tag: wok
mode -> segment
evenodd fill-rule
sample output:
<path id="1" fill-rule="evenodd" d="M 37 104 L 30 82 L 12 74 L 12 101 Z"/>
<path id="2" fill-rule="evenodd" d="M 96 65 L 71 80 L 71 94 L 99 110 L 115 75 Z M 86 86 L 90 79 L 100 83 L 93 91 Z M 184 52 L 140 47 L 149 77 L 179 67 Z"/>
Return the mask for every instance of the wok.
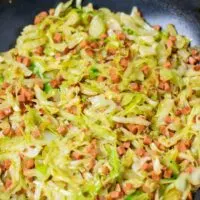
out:
<path id="1" fill-rule="evenodd" d="M 82 4 L 87 4 L 88 2 L 92 2 L 96 8 L 101 7 L 107 7 L 114 11 L 119 11 L 130 12 L 133 6 L 137 6 L 142 12 L 144 17 L 150 24 L 155 25 L 159 24 L 165 26 L 170 23 L 175 25 L 179 33 L 188 36 L 192 41 L 192 45 L 200 45 L 200 0 L 134 0 L 85 0 Z M 5 51 L 9 49 L 14 46 L 17 37 L 20 33 L 23 27 L 28 24 L 32 23 L 35 15 L 39 12 L 56 6 L 61 0 L 0 0 L 0 51 Z M 200 190 L 194 194 L 194 200 L 200 200 Z"/>

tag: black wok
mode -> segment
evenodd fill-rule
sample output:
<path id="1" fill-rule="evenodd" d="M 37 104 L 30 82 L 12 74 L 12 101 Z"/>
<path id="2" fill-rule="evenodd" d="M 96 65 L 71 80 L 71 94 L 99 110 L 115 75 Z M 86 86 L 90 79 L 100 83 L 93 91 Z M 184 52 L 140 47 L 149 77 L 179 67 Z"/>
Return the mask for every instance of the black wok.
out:
<path id="1" fill-rule="evenodd" d="M 101 7 L 107 7 L 114 11 L 120 11 L 129 12 L 134 5 L 138 7 L 142 11 L 145 18 L 150 24 L 155 25 L 159 24 L 163 26 L 170 23 L 175 24 L 178 32 L 189 37 L 192 41 L 192 45 L 200 45 L 200 0 L 85 0 L 84 3 L 92 2 L 96 8 Z M 39 12 L 56 6 L 61 0 L 12 0 L 12 3 L 7 0 L 0 0 L 0 51 L 5 51 L 14 46 L 17 37 L 24 26 L 28 24 L 32 23 L 34 16 Z M 200 190 L 194 194 L 194 200 L 200 200 Z"/>

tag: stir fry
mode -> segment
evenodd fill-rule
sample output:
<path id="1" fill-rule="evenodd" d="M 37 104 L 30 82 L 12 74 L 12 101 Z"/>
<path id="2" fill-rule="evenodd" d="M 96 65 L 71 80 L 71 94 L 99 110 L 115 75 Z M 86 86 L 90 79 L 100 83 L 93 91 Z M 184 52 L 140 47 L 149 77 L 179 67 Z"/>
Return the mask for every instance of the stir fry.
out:
<path id="1" fill-rule="evenodd" d="M 196 48 L 191 48 L 189 39 L 178 34 L 173 25 L 169 25 L 163 30 L 159 25 L 151 26 L 146 23 L 138 9 L 134 7 L 130 15 L 120 12 L 115 14 L 106 8 L 94 9 L 92 4 L 82 7 L 79 0 L 75 8 L 71 6 L 72 1 L 65 3 L 60 3 L 56 8 L 41 12 L 35 18 L 33 24 L 26 26 L 17 40 L 15 48 L 0 54 L 0 185 L 0 199 L 5 200 L 33 200 L 121 200 L 167 200 L 192 199 L 192 193 L 200 187 L 200 51 Z"/>

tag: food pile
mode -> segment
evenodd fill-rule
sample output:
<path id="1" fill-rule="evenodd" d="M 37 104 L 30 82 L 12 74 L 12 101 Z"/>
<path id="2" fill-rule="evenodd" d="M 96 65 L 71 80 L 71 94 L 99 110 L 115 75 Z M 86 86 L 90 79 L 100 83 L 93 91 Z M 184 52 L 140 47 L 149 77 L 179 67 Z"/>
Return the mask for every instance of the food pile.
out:
<path id="1" fill-rule="evenodd" d="M 91 4 L 83 8 L 77 0 L 77 7 L 71 7 L 71 1 L 66 3 L 60 3 L 57 8 L 42 12 L 35 17 L 34 24 L 25 27 L 14 48 L 9 51 L 0 54 L 0 199 L 35 200 L 113 200 L 117 199 L 132 200 L 167 200 L 192 199 L 192 192 L 198 189 L 200 185 L 200 53 L 198 49 L 189 47 L 190 41 L 185 37 L 178 34 L 173 25 L 169 25 L 164 29 L 157 25 L 152 27 L 145 22 L 138 9 L 134 8 L 130 15 L 123 13 L 114 13 L 106 8 L 95 10 Z"/>

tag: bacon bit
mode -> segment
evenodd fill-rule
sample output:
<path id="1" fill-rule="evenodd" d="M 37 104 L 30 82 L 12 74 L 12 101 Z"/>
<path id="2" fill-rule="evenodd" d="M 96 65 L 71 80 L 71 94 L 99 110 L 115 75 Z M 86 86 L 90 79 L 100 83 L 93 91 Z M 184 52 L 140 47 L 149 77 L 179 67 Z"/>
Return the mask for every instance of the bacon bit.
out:
<path id="1" fill-rule="evenodd" d="M 44 47 L 42 46 L 40 46 L 36 48 L 34 52 L 36 55 L 42 56 L 44 51 Z"/>
<path id="2" fill-rule="evenodd" d="M 131 143 L 129 142 L 125 142 L 121 145 L 126 149 L 128 149 L 130 147 Z"/>
<path id="3" fill-rule="evenodd" d="M 104 82 L 106 79 L 106 77 L 102 76 L 98 76 L 97 81 L 98 82 Z"/>
<path id="4" fill-rule="evenodd" d="M 84 40 L 79 44 L 79 45 L 81 49 L 83 49 L 87 47 L 88 47 L 88 41 Z"/>
<path id="5" fill-rule="evenodd" d="M 16 59 L 17 62 L 22 63 L 23 61 L 23 57 L 21 56 L 17 56 Z"/>
<path id="6" fill-rule="evenodd" d="M 149 73 L 149 67 L 150 66 L 146 65 L 142 67 L 142 72 L 145 73 L 143 74 L 147 76 Z"/>
<path id="7" fill-rule="evenodd" d="M 5 180 L 4 186 L 6 190 L 9 189 L 12 184 L 12 180 L 8 178 Z"/>
<path id="8" fill-rule="evenodd" d="M 130 84 L 131 90 L 136 91 L 140 91 L 141 88 L 139 84 L 135 82 L 134 82 Z"/>
<path id="9" fill-rule="evenodd" d="M 13 134 L 13 130 L 11 128 L 7 128 L 3 130 L 3 134 L 6 136 L 12 136 Z"/>
<path id="10" fill-rule="evenodd" d="M 160 81 L 159 86 L 159 88 L 167 92 L 169 92 L 171 88 L 170 87 L 170 83 L 167 81 Z"/>
<path id="11" fill-rule="evenodd" d="M 137 150 L 136 148 L 136 155 L 141 156 L 139 157 L 143 157 L 145 155 L 146 151 L 142 148 L 138 148 Z"/>
<path id="12" fill-rule="evenodd" d="M 166 126 L 165 125 L 161 125 L 159 128 L 160 132 L 165 135 L 166 133 Z"/>
<path id="13" fill-rule="evenodd" d="M 119 199 L 121 195 L 121 192 L 115 191 L 111 192 L 110 195 L 111 199 Z"/>
<path id="14" fill-rule="evenodd" d="M 172 42 L 176 42 L 176 40 L 177 40 L 175 36 L 170 36 L 169 38 Z"/>
<path id="15" fill-rule="evenodd" d="M 55 80 L 51 80 L 50 84 L 52 88 L 57 88 L 61 85 L 61 81 L 58 79 L 53 79 Z"/>
<path id="16" fill-rule="evenodd" d="M 195 67 L 194 65 L 194 70 L 196 71 L 200 71 L 200 65 L 196 65 Z"/>
<path id="17" fill-rule="evenodd" d="M 5 116 L 10 116 L 13 112 L 12 107 L 7 107 L 9 108 L 5 108 L 3 111 Z"/>
<path id="18" fill-rule="evenodd" d="M 94 158 L 96 158 L 98 153 L 97 150 L 97 143 L 96 139 L 94 139 L 90 142 L 92 143 L 87 147 L 87 153 L 92 154 L 90 155 Z"/>
<path id="19" fill-rule="evenodd" d="M 169 39 L 168 38 L 167 44 L 167 48 L 169 48 L 169 49 L 173 47 L 174 43 L 173 45 L 173 41 L 172 41 Z"/>
<path id="20" fill-rule="evenodd" d="M 183 152 L 187 150 L 187 147 L 184 141 L 182 141 L 178 143 L 177 147 L 178 151 Z"/>
<path id="21" fill-rule="evenodd" d="M 166 61 L 164 64 L 164 67 L 170 69 L 172 67 L 172 63 L 170 61 Z"/>
<path id="22" fill-rule="evenodd" d="M 31 169 L 35 167 L 35 163 L 34 159 L 27 159 L 29 160 L 25 160 L 24 163 L 24 168 L 27 169 Z"/>
<path id="23" fill-rule="evenodd" d="M 11 164 L 11 160 L 4 160 L 1 166 L 2 171 L 4 172 L 10 168 Z"/>
<path id="24" fill-rule="evenodd" d="M 165 123 L 169 124 L 173 122 L 173 120 L 169 115 L 165 117 Z"/>
<path id="25" fill-rule="evenodd" d="M 110 173 L 110 169 L 106 166 L 102 166 L 102 172 L 104 175 L 108 175 Z"/>
<path id="26" fill-rule="evenodd" d="M 88 171 L 91 171 L 95 166 L 96 162 L 94 158 L 93 158 L 89 161 L 88 168 L 87 167 Z"/>
<path id="27" fill-rule="evenodd" d="M 194 65 L 198 62 L 197 61 L 194 57 L 190 56 L 188 59 L 188 63 L 192 65 Z"/>
<path id="28" fill-rule="evenodd" d="M 120 61 L 120 64 L 125 70 L 128 66 L 129 60 L 126 56 L 126 58 L 122 58 Z"/>
<path id="29" fill-rule="evenodd" d="M 152 170 L 151 177 L 152 179 L 156 181 L 159 181 L 160 179 L 160 175 L 157 174 L 153 171 Z"/>
<path id="30" fill-rule="evenodd" d="M 54 15 L 55 11 L 56 10 L 52 8 L 50 9 L 49 10 L 49 15 L 52 16 Z"/>
<path id="31" fill-rule="evenodd" d="M 133 185 L 131 183 L 127 183 L 123 186 L 123 190 L 125 194 L 129 194 L 129 192 L 133 189 Z"/>
<path id="32" fill-rule="evenodd" d="M 171 169 L 165 169 L 164 172 L 164 176 L 163 174 L 164 178 L 171 178 L 172 174 L 173 173 Z"/>
<path id="33" fill-rule="evenodd" d="M 116 53 L 116 49 L 112 48 L 108 48 L 107 51 L 107 53 L 109 56 L 117 54 Z"/>
<path id="34" fill-rule="evenodd" d="M 55 43 L 61 43 L 63 39 L 62 36 L 62 34 L 58 32 L 56 34 L 55 32 L 53 39 Z"/>
<path id="35" fill-rule="evenodd" d="M 150 171 L 153 169 L 153 165 L 152 162 L 150 163 L 144 163 L 142 167 L 142 170 L 149 172 Z"/>
<path id="36" fill-rule="evenodd" d="M 31 65 L 31 61 L 28 57 L 24 57 L 22 63 L 27 67 L 29 67 Z"/>
<path id="37" fill-rule="evenodd" d="M 126 151 L 124 147 L 123 146 L 119 146 L 118 148 L 117 146 L 117 151 L 120 156 L 124 155 Z"/>
<path id="38" fill-rule="evenodd" d="M 142 125 L 128 124 L 126 126 L 128 130 L 134 134 L 136 134 L 138 132 L 142 132 L 145 128 L 146 127 Z"/>
<path id="39" fill-rule="evenodd" d="M 145 145 L 150 145 L 152 143 L 152 139 L 148 136 L 145 136 L 143 142 Z"/>
<path id="40" fill-rule="evenodd" d="M 18 136 L 22 136 L 23 135 L 23 131 L 21 127 L 17 127 L 15 130 L 15 135 Z"/>
<path id="41" fill-rule="evenodd" d="M 22 87 L 20 91 L 20 95 L 18 97 L 19 102 L 28 102 L 32 101 L 32 100 L 34 96 L 34 93 L 31 91 L 32 90 L 24 87 Z"/>
<path id="42" fill-rule="evenodd" d="M 40 131 L 39 130 L 39 129 L 32 131 L 32 133 L 31 133 L 34 138 L 39 138 L 41 135 Z"/>
<path id="43" fill-rule="evenodd" d="M 126 35 L 123 33 L 117 33 L 116 35 L 118 40 L 125 40 L 126 39 Z"/>
<path id="44" fill-rule="evenodd" d="M 185 169 L 185 172 L 190 174 L 194 171 L 194 167 L 191 165 Z"/>
<path id="45" fill-rule="evenodd" d="M 128 48 L 131 46 L 133 42 L 129 40 L 126 40 L 124 43 L 125 47 Z M 129 54 L 129 59 L 131 57 Z"/>
<path id="46" fill-rule="evenodd" d="M 104 39 L 103 40 L 107 38 L 109 36 L 105 33 L 101 35 L 100 38 L 100 39 Z"/>
<path id="47" fill-rule="evenodd" d="M 193 197 L 191 192 L 190 191 L 187 197 L 187 200 L 193 200 Z"/>
<path id="48" fill-rule="evenodd" d="M 182 114 L 181 110 L 176 110 L 175 113 L 176 116 L 180 116 Z"/>
<path id="49" fill-rule="evenodd" d="M 120 128 L 124 126 L 123 125 L 122 123 L 116 123 L 115 126 L 116 128 Z"/>
<path id="50" fill-rule="evenodd" d="M 111 90 L 116 93 L 120 93 L 118 92 L 120 91 L 118 85 L 116 84 L 111 86 Z"/>
<path id="51" fill-rule="evenodd" d="M 198 51 L 196 49 L 192 49 L 191 53 L 193 57 L 194 56 L 198 55 Z"/>
<path id="52" fill-rule="evenodd" d="M 67 126 L 59 126 L 57 129 L 58 133 L 64 136 L 67 132 L 68 130 Z"/>
<path id="53" fill-rule="evenodd" d="M 7 88 L 11 85 L 10 84 L 6 82 L 4 82 L 1 87 L 1 88 L 5 90 Z"/>
<path id="54" fill-rule="evenodd" d="M 75 115 L 76 113 L 77 115 L 77 107 L 75 105 L 71 105 L 73 106 L 67 108 L 67 111 L 70 113 Z"/>
<path id="55" fill-rule="evenodd" d="M 34 22 L 35 25 L 41 23 L 44 19 L 45 18 L 49 15 L 48 14 L 46 11 L 44 11 L 40 13 L 35 17 Z"/>
<path id="56" fill-rule="evenodd" d="M 91 57 L 94 57 L 94 53 L 95 54 L 93 50 L 89 48 L 85 50 L 86 54 Z"/>
<path id="57" fill-rule="evenodd" d="M 153 29 L 159 31 L 161 30 L 161 26 L 159 25 L 155 25 L 154 24 Z"/>
<path id="58" fill-rule="evenodd" d="M 165 150 L 165 148 L 160 142 L 156 141 L 154 141 L 154 142 L 158 149 L 163 150 Z"/>
<path id="59" fill-rule="evenodd" d="M 121 79 L 119 75 L 117 73 L 116 69 L 113 67 L 112 67 L 109 72 L 110 78 L 111 76 L 111 81 L 114 83 L 119 83 Z"/>
<path id="60" fill-rule="evenodd" d="M 92 42 L 91 44 L 90 42 L 90 47 L 93 49 L 97 49 L 99 46 L 97 42 Z"/>
<path id="61" fill-rule="evenodd" d="M 72 152 L 72 154 L 71 155 L 74 160 L 79 160 L 83 158 L 83 154 L 82 156 L 79 152 Z"/>
<path id="62" fill-rule="evenodd" d="M 181 112 L 183 115 L 187 115 L 191 112 L 191 108 L 188 106 L 184 107 L 181 111 Z"/>
<path id="63" fill-rule="evenodd" d="M 4 119 L 6 117 L 3 111 L 1 109 L 0 111 L 0 120 Z"/>
<path id="64" fill-rule="evenodd" d="M 172 137 L 174 136 L 174 132 L 170 131 L 169 132 L 169 136 Z"/>

